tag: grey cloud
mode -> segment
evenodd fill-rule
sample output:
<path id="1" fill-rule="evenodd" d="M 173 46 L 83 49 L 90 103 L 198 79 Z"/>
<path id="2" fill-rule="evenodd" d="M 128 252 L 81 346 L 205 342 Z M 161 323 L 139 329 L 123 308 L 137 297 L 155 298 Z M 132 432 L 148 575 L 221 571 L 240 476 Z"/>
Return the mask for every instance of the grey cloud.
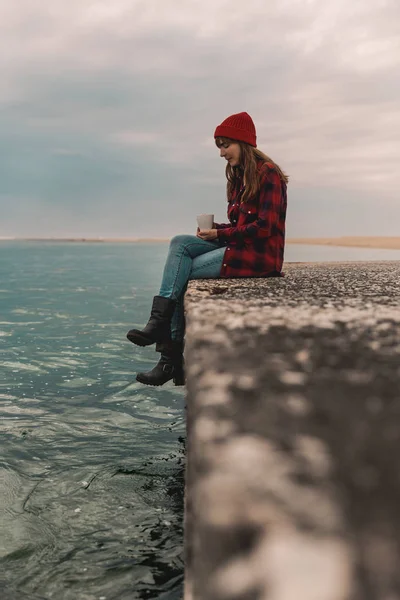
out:
<path id="1" fill-rule="evenodd" d="M 336 204 L 354 228 L 368 226 L 357 218 L 360 205 L 373 206 L 373 197 L 385 202 L 391 217 L 400 181 L 396 161 L 400 151 L 398 133 L 400 124 L 399 89 L 395 47 L 400 8 L 395 2 L 362 1 L 310 2 L 292 0 L 279 2 L 249 1 L 244 12 L 241 1 L 193 3 L 157 2 L 95 2 L 84 6 L 75 0 L 65 5 L 55 0 L 50 11 L 47 3 L 22 1 L 14 10 L 14 34 L 3 24 L 4 40 L 10 52 L 0 60 L 7 68 L 2 96 L 2 143 L 0 147 L 0 174 L 3 214 L 12 214 L 12 197 L 24 205 L 28 197 L 41 215 L 58 209 L 70 228 L 74 227 L 72 209 L 80 207 L 75 227 L 113 227 L 112 235 L 125 232 L 124 217 L 130 215 L 129 227 L 148 236 L 179 224 L 190 227 L 198 206 L 214 213 L 214 203 L 225 209 L 223 167 L 211 139 L 214 128 L 226 115 L 246 109 L 257 124 L 259 145 L 291 174 L 289 202 L 304 208 L 305 216 L 287 223 L 298 236 L 312 219 L 334 235 L 346 220 L 340 218 L 335 226 L 329 212 L 332 189 L 346 199 Z M 393 229 L 389 222 L 381 222 L 378 234 Z M 149 220 L 145 208 L 151 208 L 153 219 Z M 10 216 L 7 229 L 15 227 Z"/>

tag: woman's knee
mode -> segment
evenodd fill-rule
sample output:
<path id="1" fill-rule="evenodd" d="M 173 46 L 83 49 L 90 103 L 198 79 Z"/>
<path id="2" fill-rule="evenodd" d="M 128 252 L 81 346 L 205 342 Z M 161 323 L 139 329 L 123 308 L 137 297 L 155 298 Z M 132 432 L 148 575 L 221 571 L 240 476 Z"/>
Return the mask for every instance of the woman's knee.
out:
<path id="1" fill-rule="evenodd" d="M 185 234 L 180 234 L 173 237 L 170 242 L 170 245 L 176 246 L 180 245 L 185 246 L 190 242 L 193 241 L 193 238 L 197 239 L 196 236 Z"/>

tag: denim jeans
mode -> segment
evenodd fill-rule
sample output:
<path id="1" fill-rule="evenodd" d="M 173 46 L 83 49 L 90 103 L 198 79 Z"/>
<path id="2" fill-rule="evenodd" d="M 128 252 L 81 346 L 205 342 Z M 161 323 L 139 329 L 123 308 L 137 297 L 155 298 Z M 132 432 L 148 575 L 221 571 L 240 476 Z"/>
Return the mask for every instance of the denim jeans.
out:
<path id="1" fill-rule="evenodd" d="M 183 300 L 187 287 L 188 281 L 193 279 L 214 278 L 219 277 L 225 251 L 225 247 L 220 247 L 217 241 L 205 241 L 193 235 L 177 235 L 171 240 L 160 289 L 159 295 L 176 300 L 176 305 L 171 324 L 172 340 L 182 341 L 184 337 L 185 326 Z"/>

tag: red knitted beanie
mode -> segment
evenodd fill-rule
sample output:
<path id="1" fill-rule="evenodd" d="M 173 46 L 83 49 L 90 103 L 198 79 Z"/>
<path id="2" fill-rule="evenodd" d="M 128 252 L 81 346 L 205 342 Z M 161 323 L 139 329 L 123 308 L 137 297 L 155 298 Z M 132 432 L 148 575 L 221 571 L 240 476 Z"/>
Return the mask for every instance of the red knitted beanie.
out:
<path id="1" fill-rule="evenodd" d="M 216 129 L 214 134 L 214 138 L 221 137 L 225 137 L 233 140 L 245 142 L 257 148 L 256 141 L 256 129 L 253 120 L 247 112 L 242 112 L 240 113 L 234 114 L 225 119 Z"/>

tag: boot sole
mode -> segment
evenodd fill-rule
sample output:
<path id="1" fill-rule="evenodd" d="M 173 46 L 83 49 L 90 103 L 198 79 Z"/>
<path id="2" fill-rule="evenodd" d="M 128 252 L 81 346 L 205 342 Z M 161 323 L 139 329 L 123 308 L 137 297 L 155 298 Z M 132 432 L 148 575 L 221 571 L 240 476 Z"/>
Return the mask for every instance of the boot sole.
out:
<path id="1" fill-rule="evenodd" d="M 136 381 L 137 381 L 145 385 L 151 386 L 154 387 L 159 387 L 165 384 L 160 384 L 150 383 L 146 381 L 143 381 L 137 378 L 136 377 Z"/>
<path id="2" fill-rule="evenodd" d="M 129 334 L 129 332 L 126 336 L 128 340 L 138 346 L 143 347 L 156 343 L 156 341 L 149 340 L 149 339 L 139 335 L 140 334 Z"/>
<path id="3" fill-rule="evenodd" d="M 169 380 L 165 381 L 167 382 L 161 383 L 153 383 L 143 379 L 137 376 L 136 379 L 136 381 L 140 382 L 140 383 L 154 387 L 159 387 L 171 380 Z"/>
<path id="4" fill-rule="evenodd" d="M 171 379 L 170 379 L 163 383 L 152 383 L 148 381 L 146 381 L 137 376 L 135 380 L 143 384 L 155 387 L 159 387 L 163 385 L 169 381 L 171 381 Z M 183 386 L 185 385 L 185 381 L 180 379 L 174 380 L 176 379 L 173 379 L 174 385 L 177 386 Z"/>

